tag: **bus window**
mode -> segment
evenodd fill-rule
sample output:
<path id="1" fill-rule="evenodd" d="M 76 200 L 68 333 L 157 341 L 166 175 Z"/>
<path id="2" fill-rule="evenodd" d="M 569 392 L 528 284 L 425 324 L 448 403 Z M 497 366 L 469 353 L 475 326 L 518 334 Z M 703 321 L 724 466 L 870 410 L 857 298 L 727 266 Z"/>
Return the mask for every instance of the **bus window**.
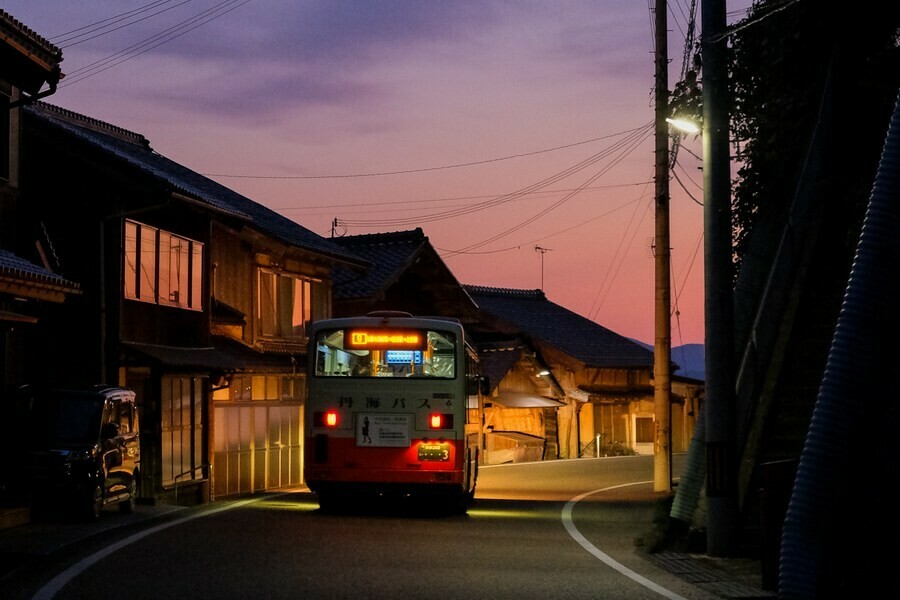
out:
<path id="1" fill-rule="evenodd" d="M 358 341 L 347 346 L 346 341 L 349 337 L 344 330 L 327 330 L 319 333 L 316 342 L 315 375 L 321 377 L 347 377 L 358 378 L 381 377 L 418 377 L 452 379 L 456 377 L 456 336 L 451 332 L 424 331 L 420 332 L 403 332 L 410 337 L 415 334 L 424 339 L 424 343 L 417 341 L 414 349 L 406 348 L 406 338 L 379 340 L 370 344 L 371 349 L 361 349 Z M 353 332 L 359 340 L 359 332 Z"/>

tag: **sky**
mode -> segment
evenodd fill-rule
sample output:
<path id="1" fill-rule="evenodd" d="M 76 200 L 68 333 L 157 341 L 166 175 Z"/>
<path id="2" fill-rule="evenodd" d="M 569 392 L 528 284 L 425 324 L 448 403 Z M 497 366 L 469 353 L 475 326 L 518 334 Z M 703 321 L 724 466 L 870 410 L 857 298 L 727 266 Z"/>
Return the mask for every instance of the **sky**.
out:
<path id="1" fill-rule="evenodd" d="M 63 81 L 45 101 L 144 135 L 156 151 L 276 211 L 324 237 L 421 229 L 460 283 L 514 289 L 543 289 L 548 299 L 624 336 L 653 344 L 655 311 L 654 206 L 654 0 L 81 0 L 1 0 L 0 7 L 63 51 Z M 704 342 L 701 142 L 690 136 L 682 140 L 670 183 L 672 346 Z M 669 88 L 680 80 L 691 0 L 669 0 Z M 730 23 L 741 18 L 752 0 L 726 2 Z"/>

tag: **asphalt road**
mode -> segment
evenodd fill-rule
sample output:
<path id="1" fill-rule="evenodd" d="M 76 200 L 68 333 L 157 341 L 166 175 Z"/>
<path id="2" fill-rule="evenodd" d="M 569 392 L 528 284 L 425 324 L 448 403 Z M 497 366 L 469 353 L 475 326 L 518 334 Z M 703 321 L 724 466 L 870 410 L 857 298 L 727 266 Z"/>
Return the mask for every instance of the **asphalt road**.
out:
<path id="1" fill-rule="evenodd" d="M 304 490 L 222 502 L 191 509 L 171 509 L 141 520 L 156 507 L 139 507 L 138 520 L 109 511 L 100 521 L 106 530 L 39 551 L 37 538 L 48 540 L 68 525 L 46 526 L 33 540 L 30 557 L 37 557 L 0 581 L 0 595 L 5 598 L 274 598 L 625 598 L 723 598 L 691 583 L 648 559 L 635 542 L 650 532 L 660 496 L 652 492 L 652 457 L 627 457 L 489 467 L 482 469 L 476 503 L 465 516 L 440 515 L 402 505 L 356 510 L 341 514 L 321 513 L 313 496 Z M 0 552 L 10 553 L 10 536 L 0 531 Z"/>

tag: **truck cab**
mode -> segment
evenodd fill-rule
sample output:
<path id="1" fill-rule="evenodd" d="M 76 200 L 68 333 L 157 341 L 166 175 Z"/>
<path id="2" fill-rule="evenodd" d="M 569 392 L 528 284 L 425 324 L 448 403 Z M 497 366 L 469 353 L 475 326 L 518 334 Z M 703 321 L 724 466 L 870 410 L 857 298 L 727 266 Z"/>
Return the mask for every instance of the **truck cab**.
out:
<path id="1" fill-rule="evenodd" d="M 98 519 L 105 505 L 117 504 L 122 512 L 133 512 L 139 494 L 140 470 L 140 427 L 134 392 L 126 388 L 106 386 L 90 386 L 34 391 L 28 402 L 24 457 L 20 466 L 25 488 L 36 506 L 52 505 L 72 510 L 89 519 Z"/>

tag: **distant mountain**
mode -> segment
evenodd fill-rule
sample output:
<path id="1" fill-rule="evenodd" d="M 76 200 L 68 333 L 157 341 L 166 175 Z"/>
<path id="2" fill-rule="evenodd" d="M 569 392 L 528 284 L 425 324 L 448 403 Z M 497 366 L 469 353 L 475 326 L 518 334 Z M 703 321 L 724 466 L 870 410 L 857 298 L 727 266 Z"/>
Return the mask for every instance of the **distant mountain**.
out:
<path id="1" fill-rule="evenodd" d="M 673 347 L 671 353 L 672 361 L 681 367 L 673 374 L 700 380 L 705 380 L 705 349 L 703 344 L 686 344 L 681 346 Z"/>
<path id="2" fill-rule="evenodd" d="M 705 381 L 705 350 L 703 344 L 687 344 L 680 346 L 673 346 L 671 350 L 672 361 L 679 367 L 673 374 L 676 375 Z M 636 343 L 652 351 L 654 349 L 653 345 L 632 339 Z"/>

